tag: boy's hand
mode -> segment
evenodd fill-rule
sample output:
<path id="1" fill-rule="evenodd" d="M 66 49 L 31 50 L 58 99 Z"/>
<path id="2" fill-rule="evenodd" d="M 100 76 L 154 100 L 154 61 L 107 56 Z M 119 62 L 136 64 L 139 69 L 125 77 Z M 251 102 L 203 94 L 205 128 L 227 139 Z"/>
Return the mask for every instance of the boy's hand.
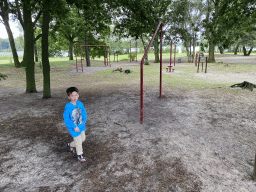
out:
<path id="1" fill-rule="evenodd" d="M 79 132 L 80 131 L 78 127 L 76 127 L 75 130 L 75 132 Z"/>

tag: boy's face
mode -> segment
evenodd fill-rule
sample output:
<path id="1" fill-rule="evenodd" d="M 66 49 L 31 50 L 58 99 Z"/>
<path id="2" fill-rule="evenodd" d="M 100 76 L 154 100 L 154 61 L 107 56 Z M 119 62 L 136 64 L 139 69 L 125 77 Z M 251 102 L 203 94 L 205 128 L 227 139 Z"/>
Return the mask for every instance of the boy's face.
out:
<path id="1" fill-rule="evenodd" d="M 71 102 L 72 103 L 76 103 L 79 97 L 79 94 L 75 91 L 73 91 L 68 97 L 68 98 Z"/>

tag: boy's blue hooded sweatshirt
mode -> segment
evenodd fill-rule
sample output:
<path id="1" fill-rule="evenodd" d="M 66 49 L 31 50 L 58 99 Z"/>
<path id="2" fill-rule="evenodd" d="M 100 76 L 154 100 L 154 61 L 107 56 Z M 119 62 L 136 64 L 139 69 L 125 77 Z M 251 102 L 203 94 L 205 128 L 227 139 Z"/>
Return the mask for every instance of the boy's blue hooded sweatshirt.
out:
<path id="1" fill-rule="evenodd" d="M 63 116 L 65 124 L 66 125 L 68 130 L 72 137 L 76 137 L 80 135 L 82 131 L 85 131 L 85 124 L 87 120 L 87 114 L 85 109 L 83 103 L 78 100 L 76 104 L 76 105 L 69 103 L 66 104 L 65 109 Z M 80 131 L 79 132 L 75 132 L 74 128 L 78 127 Z"/>

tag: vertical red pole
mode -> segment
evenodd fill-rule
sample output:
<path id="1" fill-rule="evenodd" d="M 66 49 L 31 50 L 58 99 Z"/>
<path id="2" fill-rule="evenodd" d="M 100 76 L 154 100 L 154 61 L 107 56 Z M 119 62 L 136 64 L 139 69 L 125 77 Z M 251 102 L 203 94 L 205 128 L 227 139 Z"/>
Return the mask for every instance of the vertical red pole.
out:
<path id="1" fill-rule="evenodd" d="M 75 50 L 76 60 L 76 71 L 78 72 L 77 64 L 77 60 L 76 47 L 78 46 L 75 46 Z"/>
<path id="2" fill-rule="evenodd" d="M 176 53 L 176 46 L 175 44 L 174 55 L 174 65 L 175 67 L 175 63 Z"/>
<path id="3" fill-rule="evenodd" d="M 140 86 L 141 93 L 140 94 L 140 123 L 143 124 L 143 114 L 144 110 L 143 101 L 143 58 L 141 61 L 140 73 L 141 77 Z"/>
<path id="4" fill-rule="evenodd" d="M 207 56 L 206 58 L 206 62 L 205 73 L 207 73 Z"/>
<path id="5" fill-rule="evenodd" d="M 82 58 L 82 47 L 80 45 L 81 58 L 81 63 L 82 73 L 83 71 Z"/>
<path id="6" fill-rule="evenodd" d="M 106 51 L 106 60 L 107 64 L 105 65 L 108 65 L 108 61 L 109 57 L 108 59 L 108 53 Z"/>
<path id="7" fill-rule="evenodd" d="M 162 23 L 161 25 L 161 29 L 160 44 L 160 92 L 159 97 L 161 100 L 162 92 Z"/>
<path id="8" fill-rule="evenodd" d="M 104 64 L 106 68 L 106 50 L 104 46 L 105 55 L 104 53 Z"/>
<path id="9" fill-rule="evenodd" d="M 136 64 L 137 62 L 137 39 L 136 41 Z"/>
<path id="10" fill-rule="evenodd" d="M 131 61 L 131 39 L 130 41 L 130 63 Z"/>
<path id="11" fill-rule="evenodd" d="M 172 63 L 172 41 L 171 39 L 170 48 L 170 67 Z"/>

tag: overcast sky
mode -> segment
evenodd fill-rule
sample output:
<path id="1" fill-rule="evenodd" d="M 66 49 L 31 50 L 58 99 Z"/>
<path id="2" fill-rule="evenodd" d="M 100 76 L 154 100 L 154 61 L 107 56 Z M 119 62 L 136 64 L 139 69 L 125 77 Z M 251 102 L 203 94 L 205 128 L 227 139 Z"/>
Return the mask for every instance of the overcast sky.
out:
<path id="1" fill-rule="evenodd" d="M 14 38 L 18 37 L 19 35 L 19 29 L 15 26 L 17 26 L 17 23 L 15 23 L 10 20 L 10 24 L 11 28 Z M 0 23 L 0 38 L 7 39 L 5 38 L 9 38 L 8 37 L 4 24 Z"/>

